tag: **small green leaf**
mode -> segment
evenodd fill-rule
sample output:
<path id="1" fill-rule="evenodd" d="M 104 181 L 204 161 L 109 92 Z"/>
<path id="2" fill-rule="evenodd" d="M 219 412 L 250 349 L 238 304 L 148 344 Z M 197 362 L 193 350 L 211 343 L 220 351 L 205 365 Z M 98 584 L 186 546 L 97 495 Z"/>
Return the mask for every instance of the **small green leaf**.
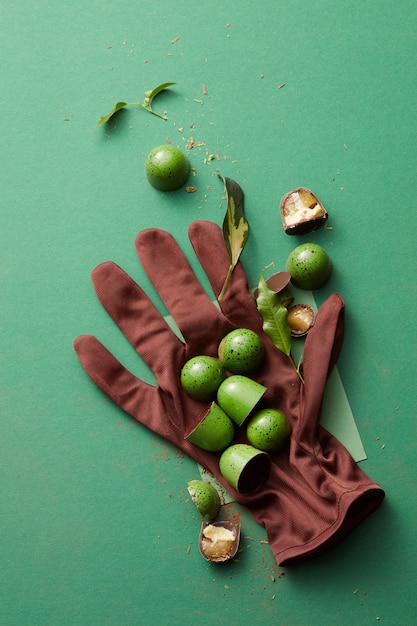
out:
<path id="1" fill-rule="evenodd" d="M 138 101 L 136 102 L 118 102 L 112 110 L 106 115 L 99 118 L 97 125 L 99 126 L 109 121 L 113 115 L 123 108 L 127 106 L 135 105 L 140 107 L 144 109 L 162 119 L 167 120 L 167 116 L 159 113 L 152 109 L 151 104 L 154 98 L 162 91 L 171 86 L 177 84 L 174 82 L 165 82 L 151 90 L 145 92 L 145 99 L 143 103 Z"/>
<path id="2" fill-rule="evenodd" d="M 167 88 L 176 84 L 175 82 L 165 82 L 151 90 L 145 92 L 145 95 L 150 104 L 152 101 L 159 93 Z"/>
<path id="3" fill-rule="evenodd" d="M 219 174 L 219 176 L 224 182 L 227 201 L 227 208 L 223 223 L 223 232 L 224 240 L 230 259 L 230 267 L 224 284 L 218 298 L 219 302 L 223 297 L 233 271 L 247 242 L 249 235 L 249 225 L 246 219 L 244 209 L 244 195 L 242 189 L 234 180 L 224 177 Z"/>
<path id="4" fill-rule="evenodd" d="M 279 297 L 267 284 L 261 275 L 258 286 L 257 307 L 263 319 L 263 329 L 265 333 L 279 350 L 288 356 L 290 355 L 291 347 L 291 333 L 287 321 L 288 310 L 282 304 Z"/>
<path id="5" fill-rule="evenodd" d="M 100 117 L 97 124 L 98 126 L 109 121 L 112 116 L 123 108 L 129 105 L 125 102 L 118 102 L 114 107 L 107 115 Z"/>

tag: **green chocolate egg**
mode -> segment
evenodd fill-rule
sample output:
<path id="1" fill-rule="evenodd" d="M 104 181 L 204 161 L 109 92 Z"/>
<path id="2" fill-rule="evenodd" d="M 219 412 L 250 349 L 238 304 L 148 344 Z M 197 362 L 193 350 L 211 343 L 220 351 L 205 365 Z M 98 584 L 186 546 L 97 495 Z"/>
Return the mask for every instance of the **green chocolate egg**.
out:
<path id="1" fill-rule="evenodd" d="M 330 276 L 332 271 L 332 266 L 330 258 L 326 251 L 319 245 L 312 243 L 307 243 L 297 246 L 290 254 L 286 263 L 286 269 L 291 275 L 291 282 L 297 287 L 301 289 L 312 290 L 318 289 L 326 283 Z"/>
<path id="2" fill-rule="evenodd" d="M 241 328 L 232 331 L 225 336 L 220 343 L 218 350 L 219 359 L 224 368 L 229 371 L 236 374 L 242 374 L 250 372 L 257 368 L 260 364 L 262 360 L 264 351 L 263 345 L 258 335 L 250 329 Z"/>
<path id="3" fill-rule="evenodd" d="M 225 376 L 225 372 L 223 367 L 217 360 L 210 356 L 200 355 L 192 358 L 186 362 L 181 371 L 181 384 L 185 392 L 192 398 L 203 402 L 208 401 L 214 398 L 218 388 Z"/>
<path id="4" fill-rule="evenodd" d="M 187 483 L 187 489 L 196 507 L 200 514 L 210 520 L 216 517 L 220 508 L 220 498 L 216 489 L 208 482 L 201 480 L 192 480 Z"/>
<path id="5" fill-rule="evenodd" d="M 264 409 L 254 414 L 250 419 L 248 423 L 246 432 L 248 440 L 254 447 L 264 451 L 275 451 L 282 448 L 291 433 L 291 425 L 285 415 L 280 411 L 273 409 Z"/>
<path id="6" fill-rule="evenodd" d="M 256 406 L 268 389 L 256 381 L 243 375 L 232 375 L 224 380 L 218 388 L 217 397 L 218 404 L 221 408 L 237 425 L 241 426 L 245 420 Z"/>
<path id="7" fill-rule="evenodd" d="M 186 183 L 189 177 L 191 170 L 190 164 L 186 156 L 182 153 L 180 149 L 169 144 L 165 144 L 157 147 L 150 152 L 145 163 L 145 172 L 148 182 L 155 188 L 162 191 L 173 191 L 178 189 Z"/>
<path id="8" fill-rule="evenodd" d="M 213 401 L 210 406 L 199 416 L 199 420 L 190 432 L 185 435 L 185 438 L 192 443 L 207 451 L 214 452 L 222 451 L 232 442 L 235 432 L 234 425 L 230 417 Z"/>

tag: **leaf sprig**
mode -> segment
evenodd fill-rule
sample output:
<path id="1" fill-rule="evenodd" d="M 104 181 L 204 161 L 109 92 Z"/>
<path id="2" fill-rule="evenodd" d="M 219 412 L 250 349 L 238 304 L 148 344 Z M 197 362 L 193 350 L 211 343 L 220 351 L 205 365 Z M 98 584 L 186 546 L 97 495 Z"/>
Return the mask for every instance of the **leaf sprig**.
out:
<path id="1" fill-rule="evenodd" d="M 167 116 L 156 111 L 152 107 L 152 102 L 157 95 L 169 87 L 176 84 L 175 82 L 165 82 L 151 90 L 145 92 L 145 98 L 143 102 L 138 101 L 130 102 L 119 101 L 107 115 L 100 117 L 97 123 L 97 127 L 107 122 L 120 110 L 128 106 L 139 106 L 152 114 L 164 120 L 168 120 Z"/>
<path id="2" fill-rule="evenodd" d="M 291 354 L 291 331 L 287 321 L 288 310 L 282 303 L 279 294 L 276 294 L 267 284 L 261 275 L 258 286 L 258 292 L 256 300 L 258 309 L 263 319 L 263 329 L 265 333 L 272 341 L 276 348 L 285 354 L 289 359 L 302 383 L 304 383 L 303 377 L 300 371 L 300 364 L 296 365 Z"/>
<path id="3" fill-rule="evenodd" d="M 224 240 L 230 259 L 230 264 L 226 278 L 221 291 L 218 297 L 218 301 L 222 300 L 235 267 L 245 246 L 249 236 L 249 225 L 246 219 L 244 209 L 244 195 L 242 189 L 234 180 L 225 177 L 219 174 L 224 183 L 227 202 L 227 208 L 223 223 L 223 232 Z"/>

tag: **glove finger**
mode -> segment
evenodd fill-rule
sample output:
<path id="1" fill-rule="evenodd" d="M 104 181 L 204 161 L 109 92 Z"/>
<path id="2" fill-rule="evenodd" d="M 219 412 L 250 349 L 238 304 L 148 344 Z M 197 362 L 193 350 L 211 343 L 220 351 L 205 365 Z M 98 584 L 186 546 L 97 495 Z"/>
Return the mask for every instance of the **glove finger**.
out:
<path id="1" fill-rule="evenodd" d="M 155 387 L 140 380 L 125 368 L 107 349 L 97 338 L 91 335 L 83 335 L 76 338 L 74 348 L 83 367 L 94 383 L 117 405 L 136 420 L 160 436 L 180 447 L 184 445 L 184 425 L 181 420 L 177 420 L 172 416 L 176 415 L 165 406 L 164 396 L 168 395 L 163 392 L 160 387 Z M 197 409 L 202 410 L 200 405 L 193 406 L 194 415 L 197 415 Z M 186 443 L 190 449 L 191 444 Z"/>
<path id="2" fill-rule="evenodd" d="M 308 334 L 305 344 L 303 364 L 303 375 L 304 379 L 303 392 L 303 409 L 304 421 L 302 431 L 299 436 L 305 442 L 314 438 L 316 429 L 320 416 L 323 396 L 327 379 L 336 361 L 342 347 L 344 332 L 344 302 L 338 294 L 332 294 L 320 308 L 314 326 Z"/>
<path id="3" fill-rule="evenodd" d="M 185 433 L 190 432 L 198 423 L 207 410 L 206 405 L 188 398 L 184 394 L 168 393 L 159 387 L 155 387 L 139 379 L 122 365 L 97 338 L 91 335 L 81 335 L 75 339 L 74 344 L 75 351 L 83 367 L 92 380 L 113 402 L 136 420 L 154 432 L 183 450 L 200 463 L 212 466 L 218 464 L 217 457 L 203 450 L 192 444 L 185 439 Z"/>
<path id="4" fill-rule="evenodd" d="M 155 388 L 139 380 L 120 363 L 97 338 L 91 335 L 81 335 L 75 339 L 74 344 L 75 351 L 83 367 L 94 383 L 119 406 L 133 416 L 138 409 L 139 403 L 149 407 Z"/>
<path id="5" fill-rule="evenodd" d="M 98 266 L 92 273 L 92 279 L 95 290 L 100 301 L 106 310 L 145 362 L 152 370 L 160 386 L 165 388 L 172 384 L 173 368 L 175 368 L 175 378 L 183 364 L 185 348 L 183 344 L 171 329 L 143 290 L 118 266 L 110 261 Z"/>
<path id="6" fill-rule="evenodd" d="M 225 244 L 222 230 L 217 224 L 207 221 L 196 221 L 189 226 L 189 238 L 196 254 L 209 280 L 215 295 L 218 299 L 229 270 L 230 260 Z M 250 293 L 245 272 L 241 263 L 239 261 L 233 271 L 231 278 L 224 295 L 219 304 L 224 315 L 236 326 L 245 326 L 259 332 L 262 327 L 262 321 L 256 307 L 254 299 Z"/>
<path id="7" fill-rule="evenodd" d="M 213 303 L 198 281 L 188 261 L 173 237 L 168 233 L 159 229 L 153 228 L 139 232 L 135 242 L 138 255 L 149 278 L 175 320 L 186 342 L 193 346 L 193 350 L 197 352 L 202 340 L 205 350 L 210 348 L 207 344 L 207 337 L 203 330 L 209 328 L 209 335 L 214 347 L 222 336 L 230 329 L 221 313 Z"/>

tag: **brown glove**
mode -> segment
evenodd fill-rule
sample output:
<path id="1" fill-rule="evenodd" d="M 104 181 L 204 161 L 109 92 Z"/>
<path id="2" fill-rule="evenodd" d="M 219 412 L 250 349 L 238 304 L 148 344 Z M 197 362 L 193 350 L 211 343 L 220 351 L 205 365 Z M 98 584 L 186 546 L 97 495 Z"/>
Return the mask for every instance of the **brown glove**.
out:
<path id="1" fill-rule="evenodd" d="M 262 330 L 262 321 L 248 288 L 246 276 L 240 262 L 235 269 L 219 310 L 202 288 L 184 255 L 170 234 L 158 229 L 141 231 L 136 240 L 137 252 L 147 274 L 179 327 L 186 343 L 178 339 L 141 288 L 114 263 L 108 262 L 98 266 L 91 275 L 97 295 L 105 308 L 156 376 L 157 386 L 148 385 L 126 370 L 94 336 L 86 335 L 76 338 L 74 346 L 81 363 L 94 382 L 119 406 L 137 420 L 178 447 L 206 468 L 225 485 L 237 502 L 247 506 L 256 520 L 266 528 L 271 549 L 281 566 L 319 554 L 344 536 L 381 503 L 384 497 L 384 491 L 365 475 L 341 443 L 319 425 L 321 407 L 325 383 L 339 353 L 343 338 L 344 303 L 335 293 L 322 305 L 305 344 L 302 384 L 286 356 L 276 349 Z M 245 496 L 233 490 L 219 472 L 219 454 L 204 451 L 186 440 L 185 435 L 197 424 L 205 406 L 189 397 L 182 391 L 179 380 L 181 368 L 189 358 L 201 354 L 216 356 L 219 342 L 229 331 L 239 327 L 250 328 L 259 334 L 265 346 L 265 360 L 252 377 L 268 388 L 262 403 L 284 412 L 291 422 L 293 430 L 289 447 L 271 455 L 271 470 L 267 482 L 253 494 Z M 217 298 L 230 265 L 221 229 L 212 222 L 194 222 L 189 229 L 190 240 Z M 236 439 L 244 442 L 244 428 L 239 428 Z"/>

